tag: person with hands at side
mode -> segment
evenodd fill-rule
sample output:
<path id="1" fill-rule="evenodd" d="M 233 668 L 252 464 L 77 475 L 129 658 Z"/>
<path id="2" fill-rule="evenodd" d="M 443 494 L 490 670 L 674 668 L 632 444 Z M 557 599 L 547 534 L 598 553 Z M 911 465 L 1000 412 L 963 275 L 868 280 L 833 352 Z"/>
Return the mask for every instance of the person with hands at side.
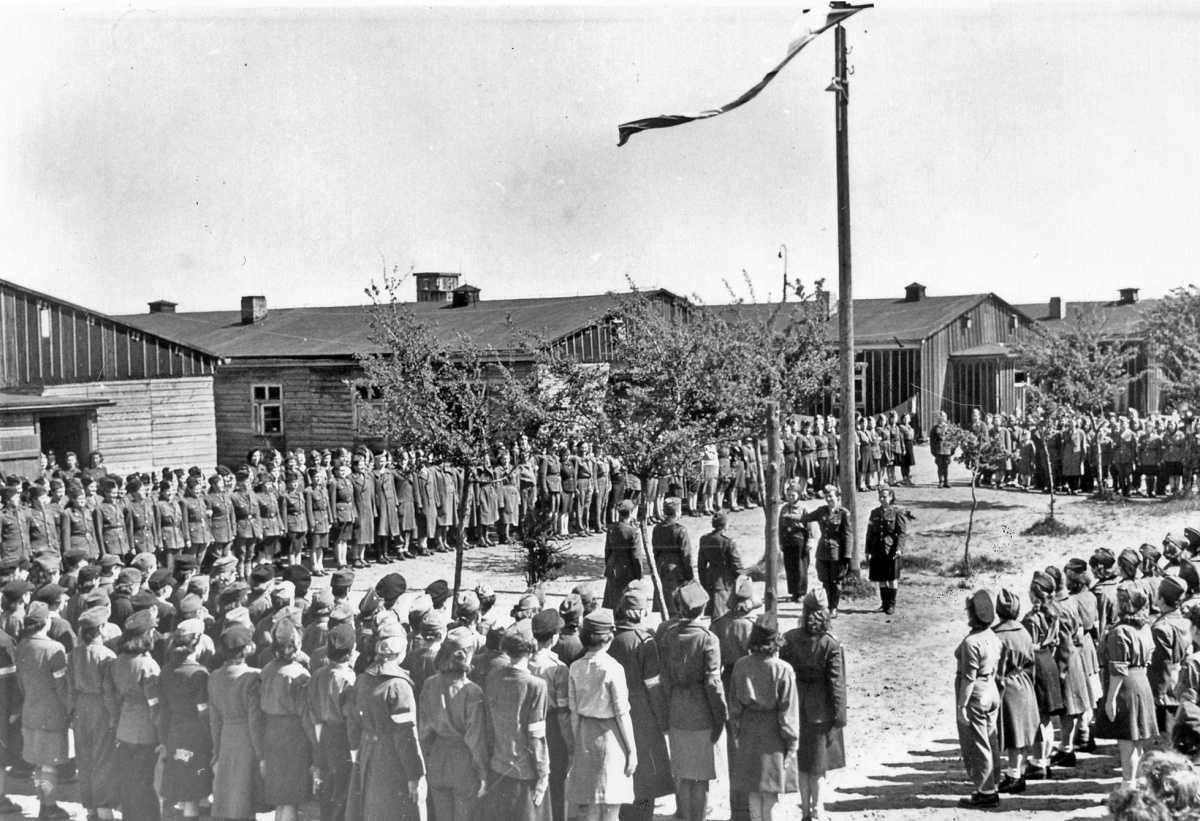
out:
<path id="1" fill-rule="evenodd" d="M 159 746 L 158 723 L 160 667 L 150 655 L 156 644 L 157 613 L 151 609 L 133 612 L 125 621 L 117 658 L 109 665 L 104 691 L 109 713 L 117 718 L 115 734 L 117 744 L 114 761 L 118 796 L 123 818 L 156 821 L 161 818 L 160 802 L 155 789 L 154 776 Z"/>
<path id="2" fill-rule="evenodd" d="M 79 640 L 69 656 L 70 687 L 74 700 L 74 713 L 72 719 L 81 805 L 90 813 L 105 821 L 113 817 L 113 809 L 118 803 L 112 781 L 112 763 L 115 747 L 114 732 L 116 717 L 110 714 L 104 694 L 104 683 L 108 675 L 108 667 L 117 655 L 106 644 L 102 628 L 109 623 L 109 610 L 105 605 L 85 609 L 78 617 Z"/>
<path id="3" fill-rule="evenodd" d="M 179 805 L 183 819 L 200 818 L 200 804 L 212 791 L 212 739 L 208 717 L 208 689 L 209 671 L 199 662 L 205 623 L 197 617 L 180 621 L 169 638 L 168 659 L 160 677 L 159 748 L 163 758 L 161 788 L 162 797 L 168 805 Z"/>
<path id="4" fill-rule="evenodd" d="M 508 628 L 501 638 L 500 649 L 507 662 L 488 671 L 483 687 L 492 744 L 490 761 L 489 804 L 493 817 L 516 821 L 548 821 L 551 817 L 550 803 L 547 799 L 550 773 L 548 747 L 546 740 L 547 691 L 546 682 L 529 671 L 529 660 L 537 646 L 529 619 L 521 619 Z"/>
<path id="5" fill-rule="evenodd" d="M 314 672 L 309 683 L 308 693 L 315 745 L 314 752 L 314 790 L 319 800 L 321 821 L 344 821 L 352 767 L 348 733 L 349 718 L 355 707 L 354 696 L 355 676 L 351 663 L 355 647 L 355 630 L 352 622 L 342 622 L 330 627 L 325 637 L 325 663 Z"/>
<path id="6" fill-rule="evenodd" d="M 470 628 L 457 627 L 449 631 L 439 647 L 435 661 L 436 673 L 425 681 L 418 702 L 418 726 L 420 739 L 427 765 L 430 812 L 430 821 L 473 821 L 476 817 L 479 800 L 486 791 L 489 755 L 487 719 L 483 690 L 467 677 L 477 642 Z"/>
<path id="7" fill-rule="evenodd" d="M 224 664 L 210 675 L 208 685 L 209 719 L 214 752 L 211 817 L 241 821 L 254 818 L 256 813 L 256 796 L 261 793 L 260 774 L 257 764 L 263 757 L 256 745 L 261 735 L 260 670 L 248 664 L 247 659 L 254 653 L 253 632 L 248 626 L 235 622 L 226 627 L 219 636 Z"/>
<path id="8" fill-rule="evenodd" d="M 531 629 L 538 648 L 530 659 L 529 668 L 532 673 L 545 681 L 547 686 L 547 743 L 550 760 L 550 794 L 553 821 L 562 821 L 566 814 L 565 791 L 572 741 L 568 691 L 569 687 L 569 666 L 552 649 L 558 641 L 564 622 L 558 610 L 544 609 L 531 617 Z"/>
<path id="9" fill-rule="evenodd" d="M 999 805 L 998 780 L 998 724 L 1000 701 L 996 680 L 996 673 L 1002 650 L 1000 642 L 991 629 L 995 616 L 995 607 L 991 594 L 984 590 L 979 590 L 966 599 L 966 611 L 970 632 L 960 643 L 956 651 L 957 669 L 955 682 L 958 735 L 965 767 L 975 789 L 971 795 L 960 800 L 960 806 L 972 808 L 995 807 Z"/>
<path id="10" fill-rule="evenodd" d="M 71 708 L 66 654 L 62 645 L 48 636 L 51 621 L 49 609 L 44 602 L 36 601 L 28 606 L 16 648 L 14 661 L 20 686 L 24 693 L 19 725 L 23 740 L 22 753 L 25 761 L 34 766 L 33 780 L 40 802 L 39 818 L 65 819 L 71 817 L 54 799 L 58 768 L 68 760 L 68 727 Z"/>
<path id="11" fill-rule="evenodd" d="M 701 622 L 710 597 L 699 583 L 691 582 L 678 589 L 680 620 L 662 633 L 660 647 L 660 683 L 668 701 L 668 731 L 679 812 L 684 821 L 704 821 L 707 814 L 709 782 L 717 777 L 715 748 L 722 734 L 727 717 L 727 707 L 721 680 L 719 639 Z"/>
<path id="12" fill-rule="evenodd" d="M 285 617 L 276 622 L 271 631 L 271 648 L 275 656 L 264 665 L 261 674 L 260 701 L 263 717 L 262 736 L 257 746 L 262 752 L 260 766 L 265 788 L 264 795 L 266 803 L 275 807 L 276 821 L 298 821 L 300 808 L 312 795 L 311 769 L 312 765 L 313 725 L 309 718 L 307 692 L 310 676 L 305 664 L 308 660 L 300 654 L 300 631 L 292 620 Z"/>
<path id="13" fill-rule="evenodd" d="M 377 624 L 372 663 L 356 678 L 354 695 L 356 707 L 349 715 L 348 730 L 351 756 L 354 766 L 346 812 L 347 821 L 420 821 L 419 797 L 421 780 L 426 771 L 418 740 L 416 726 L 416 703 L 410 678 L 402 666 L 407 643 L 403 628 L 397 620 L 385 620 Z"/>

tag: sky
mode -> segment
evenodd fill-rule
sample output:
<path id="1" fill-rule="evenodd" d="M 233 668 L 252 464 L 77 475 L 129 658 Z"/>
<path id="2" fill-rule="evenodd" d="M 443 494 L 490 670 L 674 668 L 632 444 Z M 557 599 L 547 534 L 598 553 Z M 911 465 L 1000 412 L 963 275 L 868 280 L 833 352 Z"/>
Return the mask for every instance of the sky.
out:
<path id="1" fill-rule="evenodd" d="M 712 107 L 736 98 L 782 57 L 802 6 L 340 6 L 322 10 L 80 4 L 0 13 L 0 276 L 108 313 L 140 313 L 153 298 L 177 301 L 181 310 L 235 310 L 244 294 L 265 294 L 269 306 L 360 303 L 365 285 L 386 270 L 457 270 L 487 298 L 580 294 L 656 285 L 711 302 L 779 298 L 784 243 L 790 276 L 836 283 L 837 263 L 831 33 L 811 44 L 756 100 L 720 118 L 641 134 L 617 148 L 618 122 Z M 855 295 L 897 298 L 916 279 L 933 295 L 992 291 L 1013 303 L 1110 298 L 1129 285 L 1152 297 L 1191 280 L 1200 249 L 1200 2 L 897 2 L 882 1 L 850 22 L 850 164 Z"/>

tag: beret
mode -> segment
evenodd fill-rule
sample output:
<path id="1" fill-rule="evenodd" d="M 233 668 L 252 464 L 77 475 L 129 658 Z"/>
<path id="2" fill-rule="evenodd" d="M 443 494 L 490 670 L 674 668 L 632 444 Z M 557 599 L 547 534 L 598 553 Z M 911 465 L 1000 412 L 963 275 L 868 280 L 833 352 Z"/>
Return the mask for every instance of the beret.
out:
<path id="1" fill-rule="evenodd" d="M 77 584 L 85 584 L 97 580 L 101 574 L 100 568 L 95 565 L 86 565 L 78 570 L 77 578 Z"/>
<path id="2" fill-rule="evenodd" d="M 37 590 L 34 597 L 38 601 L 43 602 L 49 605 L 57 604 L 63 595 L 67 593 L 67 590 L 58 584 L 46 584 Z"/>
<path id="3" fill-rule="evenodd" d="M 174 578 L 172 572 L 164 567 L 153 572 L 149 578 L 149 584 L 153 589 L 158 589 L 169 584 L 174 584 Z"/>
<path id="4" fill-rule="evenodd" d="M 225 627 L 220 636 L 221 645 L 225 651 L 236 651 L 251 645 L 253 641 L 253 635 L 251 629 L 243 624 L 238 623 Z"/>
<path id="5" fill-rule="evenodd" d="M 708 594 L 700 584 L 694 581 L 691 581 L 679 588 L 680 601 L 686 611 L 692 611 L 701 609 L 707 605 L 709 600 Z"/>
<path id="6" fill-rule="evenodd" d="M 350 569 L 343 569 L 334 572 L 331 578 L 330 587 L 333 589 L 348 590 L 352 587 L 355 577 L 354 571 Z"/>
<path id="7" fill-rule="evenodd" d="M 1014 620 L 1020 615 L 1020 601 L 1017 595 L 1009 589 L 1005 588 L 1000 590 L 996 597 L 995 608 L 997 616 L 1002 619 L 1009 620 Z"/>
<path id="8" fill-rule="evenodd" d="M 289 565 L 284 574 L 284 578 L 295 583 L 311 582 L 312 576 L 311 571 L 302 565 L 294 564 L 296 565 Z"/>
<path id="9" fill-rule="evenodd" d="M 120 558 L 112 554 L 105 554 L 99 558 L 98 564 L 103 568 L 109 568 L 119 566 L 121 562 Z"/>
<path id="10" fill-rule="evenodd" d="M 142 590 L 130 597 L 130 604 L 136 610 L 156 608 L 158 601 L 157 597 L 153 593 L 148 590 Z"/>
<path id="11" fill-rule="evenodd" d="M 134 612 L 127 617 L 122 628 L 126 634 L 133 635 L 143 634 L 153 629 L 157 626 L 157 613 L 147 610 L 140 610 Z"/>
<path id="12" fill-rule="evenodd" d="M 189 593 L 180 599 L 178 605 L 178 611 L 179 615 L 185 618 L 200 612 L 203 606 L 202 598 L 192 593 Z"/>
<path id="13" fill-rule="evenodd" d="M 761 645 L 777 637 L 779 633 L 777 616 L 773 613 L 768 612 L 760 615 L 756 620 L 751 630 L 749 641 L 750 645 Z"/>
<path id="14" fill-rule="evenodd" d="M 26 580 L 20 579 L 15 579 L 5 584 L 0 590 L 0 594 L 10 598 L 15 599 L 33 591 L 33 585 Z"/>
<path id="15" fill-rule="evenodd" d="M 85 607 L 95 607 L 99 606 L 108 607 L 110 604 L 110 597 L 107 591 L 103 587 L 98 587 L 84 594 L 83 603 Z"/>
<path id="16" fill-rule="evenodd" d="M 108 609 L 104 607 L 92 607 L 82 612 L 78 618 L 78 628 L 98 628 L 105 624 L 108 620 L 109 614 Z"/>
<path id="17" fill-rule="evenodd" d="M 1087 562 L 1080 558 L 1070 558 L 1064 566 L 1064 570 L 1068 573 L 1077 574 L 1082 574 L 1088 570 L 1088 566 Z"/>
<path id="18" fill-rule="evenodd" d="M 583 605 L 580 597 L 576 594 L 572 593 L 565 597 L 559 606 L 559 612 L 566 624 L 578 624 L 583 612 Z"/>
<path id="19" fill-rule="evenodd" d="M 967 605 L 977 620 L 982 623 L 989 625 L 995 620 L 995 609 L 993 600 L 991 595 L 988 591 L 980 589 L 974 592 L 971 596 L 967 598 Z"/>
<path id="20" fill-rule="evenodd" d="M 146 552 L 142 552 L 135 555 L 130 562 L 130 565 L 142 571 L 143 575 L 147 575 L 153 572 L 158 567 L 158 563 L 153 553 Z"/>
<path id="21" fill-rule="evenodd" d="M 45 602 L 39 601 L 34 601 L 28 606 L 25 616 L 26 623 L 32 622 L 45 623 L 50 617 L 49 607 Z"/>
<path id="22" fill-rule="evenodd" d="M 442 643 L 442 651 L 448 653 L 458 652 L 467 653 L 472 652 L 477 646 L 477 633 L 469 628 L 465 627 L 456 627 L 448 632 Z"/>
<path id="23" fill-rule="evenodd" d="M 1158 595 L 1168 606 L 1173 606 L 1179 602 L 1187 591 L 1187 586 L 1185 581 L 1176 576 L 1165 576 L 1161 578 L 1158 587 Z"/>
<path id="24" fill-rule="evenodd" d="M 195 568 L 197 563 L 195 558 L 188 554 L 180 554 L 175 559 L 175 570 L 190 570 Z"/>
<path id="25" fill-rule="evenodd" d="M 459 593 L 457 601 L 457 612 L 459 615 L 474 616 L 479 612 L 480 608 L 479 597 L 472 591 L 466 590 Z"/>
<path id="26" fill-rule="evenodd" d="M 407 591 L 407 583 L 405 579 L 401 574 L 392 572 L 386 575 L 377 583 L 375 589 L 379 596 L 386 600 L 396 599 Z"/>
<path id="27" fill-rule="evenodd" d="M 828 609 L 828 599 L 825 590 L 821 587 L 816 587 L 809 591 L 806 595 L 802 603 L 802 609 L 804 613 L 819 611 Z"/>
<path id="28" fill-rule="evenodd" d="M 134 567 L 126 567 L 119 572 L 116 579 L 116 584 L 120 585 L 133 586 L 140 585 L 144 577 L 141 570 Z"/>
<path id="29" fill-rule="evenodd" d="M 236 623 L 244 625 L 248 628 L 252 628 L 249 612 L 247 608 L 243 606 L 238 606 L 227 611 L 224 615 L 224 620 L 226 624 L 232 624 Z"/>
<path id="30" fill-rule="evenodd" d="M 426 594 L 428 594 L 434 602 L 436 606 L 441 606 L 439 605 L 451 596 L 451 590 L 448 583 L 444 580 L 438 579 L 428 585 L 425 589 Z"/>
<path id="31" fill-rule="evenodd" d="M 531 626 L 530 619 L 520 619 L 504 631 L 501 641 L 501 650 L 511 655 L 526 655 L 533 652 L 536 648 Z"/>
<path id="32" fill-rule="evenodd" d="M 544 609 L 531 618 L 531 627 L 533 635 L 540 640 L 561 631 L 564 623 L 562 618 L 558 611 L 553 609 Z"/>
<path id="33" fill-rule="evenodd" d="M 342 652 L 350 650 L 354 648 L 356 639 L 354 627 L 347 623 L 340 623 L 330 628 L 327 634 L 326 639 L 327 648 L 333 652 Z"/>
<path id="34" fill-rule="evenodd" d="M 599 608 L 587 614 L 584 618 L 581 631 L 592 634 L 599 634 L 610 632 L 615 629 L 614 613 L 609 608 Z"/>
<path id="35" fill-rule="evenodd" d="M 260 564 L 251 571 L 250 578 L 251 585 L 264 585 L 273 581 L 275 576 L 273 566 L 265 564 Z"/>
<path id="36" fill-rule="evenodd" d="M 203 634 L 205 625 L 203 620 L 198 618 L 188 618 L 180 621 L 176 626 L 174 632 L 175 636 L 181 638 L 196 636 Z"/>
<path id="37" fill-rule="evenodd" d="M 1090 559 L 1090 564 L 1094 567 L 1111 568 L 1115 563 L 1115 558 L 1111 550 L 1107 548 L 1100 548 L 1095 551 Z"/>

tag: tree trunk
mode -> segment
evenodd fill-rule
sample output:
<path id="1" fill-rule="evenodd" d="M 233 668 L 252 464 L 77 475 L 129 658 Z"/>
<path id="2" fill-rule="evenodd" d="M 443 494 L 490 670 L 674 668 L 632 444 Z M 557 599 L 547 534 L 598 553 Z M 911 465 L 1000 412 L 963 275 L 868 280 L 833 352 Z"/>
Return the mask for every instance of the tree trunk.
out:
<path id="1" fill-rule="evenodd" d="M 457 617 L 457 613 L 458 599 L 461 585 L 463 564 L 464 545 L 460 538 L 455 550 L 455 562 L 452 605 L 451 612 L 453 617 Z"/>
<path id="2" fill-rule="evenodd" d="M 767 405 L 767 462 L 763 480 L 760 484 L 765 521 L 765 549 L 764 553 L 765 581 L 764 602 L 767 612 L 775 613 L 777 606 L 777 585 L 781 556 L 778 534 L 778 515 L 780 460 L 781 447 L 778 420 L 778 404 L 771 400 Z"/>
<path id="3" fill-rule="evenodd" d="M 1048 446 L 1044 437 L 1042 438 L 1042 446 L 1045 457 L 1047 476 L 1047 483 L 1050 496 L 1049 505 L 1049 519 L 1054 521 L 1055 515 L 1055 504 L 1056 500 L 1055 487 L 1055 478 L 1052 461 L 1049 453 Z"/>
<path id="4" fill-rule="evenodd" d="M 661 580 L 659 576 L 650 540 L 645 526 L 644 519 L 639 519 L 639 526 L 651 578 L 654 589 L 655 599 L 662 614 L 663 622 L 667 621 L 670 617 Z"/>
<path id="5" fill-rule="evenodd" d="M 971 506 L 969 514 L 968 525 L 964 544 L 963 565 L 963 575 L 968 577 L 971 575 L 970 562 L 970 547 L 973 530 L 973 522 L 977 507 L 977 496 L 976 491 L 979 474 L 977 470 L 973 470 L 971 478 Z"/>

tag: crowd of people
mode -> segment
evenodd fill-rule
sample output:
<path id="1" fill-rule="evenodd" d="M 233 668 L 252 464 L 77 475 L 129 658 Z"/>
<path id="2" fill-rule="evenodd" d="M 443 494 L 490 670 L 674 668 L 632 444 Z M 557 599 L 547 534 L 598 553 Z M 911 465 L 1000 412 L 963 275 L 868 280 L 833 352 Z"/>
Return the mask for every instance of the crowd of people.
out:
<path id="1" fill-rule="evenodd" d="M 1029 781 L 1054 779 L 1056 771 L 1075 769 L 1079 752 L 1094 753 L 1097 739 L 1116 739 L 1124 789 L 1113 801 L 1122 805 L 1144 782 L 1143 756 L 1148 750 L 1175 749 L 1193 757 L 1200 752 L 1200 550 L 1200 530 L 1187 528 L 1182 536 L 1167 535 L 1160 547 L 1148 543 L 1116 553 L 1099 547 L 1088 559 L 1077 557 L 1033 573 L 1024 606 L 1016 590 L 976 591 L 965 603 L 970 631 L 957 648 L 956 700 L 959 737 L 965 767 L 976 791 L 961 803 L 970 807 L 995 807 L 1002 793 L 1023 793 Z M 1118 818 L 1159 817 L 1118 814 Z"/>
<path id="2" fill-rule="evenodd" d="M 972 411 L 968 429 L 991 448 L 981 462 L 980 483 L 985 486 L 1047 491 L 1051 488 L 1069 494 L 1096 491 L 1101 485 L 1125 496 L 1169 497 L 1196 492 L 1200 461 L 1200 421 L 1191 412 L 1153 413 L 1143 419 L 1135 407 L 1123 413 L 1112 411 L 1101 417 L 1077 411 L 1056 414 L 1051 420 L 1038 408 L 1024 415 Z M 946 435 L 947 416 L 943 412 L 929 430 L 930 449 L 938 465 L 939 484 L 948 484 L 946 471 L 955 450 L 953 439 Z"/>

